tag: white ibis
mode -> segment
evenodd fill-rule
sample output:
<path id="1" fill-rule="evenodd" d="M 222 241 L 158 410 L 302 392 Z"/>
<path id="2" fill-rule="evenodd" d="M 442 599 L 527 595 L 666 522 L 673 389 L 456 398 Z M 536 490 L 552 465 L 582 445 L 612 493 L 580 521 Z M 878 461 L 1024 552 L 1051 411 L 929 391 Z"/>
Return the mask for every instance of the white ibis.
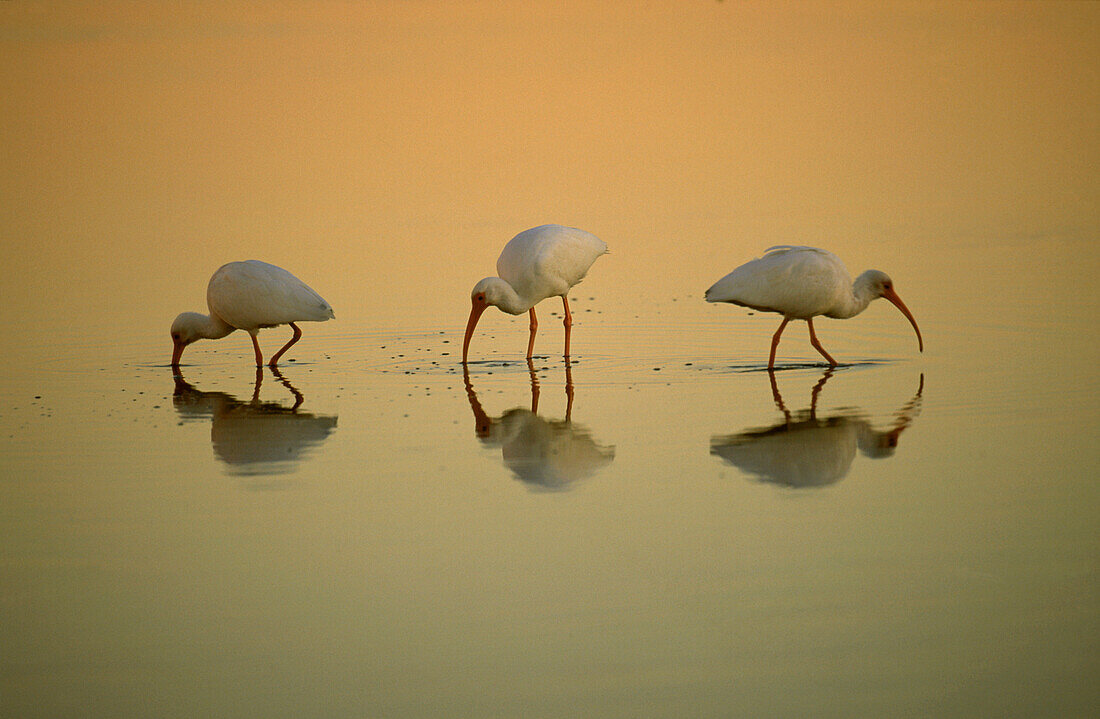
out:
<path id="1" fill-rule="evenodd" d="M 495 306 L 508 314 L 518 315 L 528 311 L 530 318 L 530 336 L 526 358 L 531 359 L 537 326 L 535 305 L 548 297 L 561 296 L 564 308 L 565 358 L 570 355 L 570 331 L 572 322 L 567 295 L 570 289 L 582 280 L 596 259 L 607 252 L 606 244 L 590 233 L 579 229 L 550 224 L 527 230 L 518 234 L 507 243 L 497 261 L 498 277 L 489 277 L 477 282 L 471 294 L 472 307 L 465 334 L 463 348 L 463 364 L 467 361 L 468 347 L 478 320 L 488 306 Z"/>
<path id="2" fill-rule="evenodd" d="M 742 265 L 721 279 L 705 292 L 707 302 L 726 302 L 783 315 L 783 320 L 772 339 L 768 368 L 773 370 L 776 350 L 782 333 L 789 321 L 793 319 L 807 320 L 811 344 L 833 367 L 837 364 L 819 343 L 813 327 L 813 318 L 820 315 L 840 319 L 850 318 L 862 312 L 872 300 L 882 297 L 894 304 L 910 322 L 916 332 L 919 348 L 923 352 L 923 340 L 915 319 L 895 291 L 891 278 L 879 270 L 869 270 L 861 274 L 853 284 L 844 265 L 836 255 L 821 249 L 801 246 L 776 246 L 768 249 L 764 256 Z"/>
<path id="3" fill-rule="evenodd" d="M 176 368 L 186 346 L 199 339 L 220 339 L 240 328 L 250 334 L 255 352 L 256 366 L 263 366 L 263 357 L 257 341 L 258 330 L 289 323 L 294 335 L 270 360 L 269 365 L 275 367 L 279 359 L 301 336 L 301 331 L 295 323 L 301 321 L 325 321 L 335 316 L 332 308 L 322 297 L 300 280 L 282 268 L 256 260 L 225 264 L 212 275 L 207 288 L 207 300 L 210 316 L 188 311 L 178 315 L 172 324 L 171 333 L 174 345 L 172 366 Z"/>

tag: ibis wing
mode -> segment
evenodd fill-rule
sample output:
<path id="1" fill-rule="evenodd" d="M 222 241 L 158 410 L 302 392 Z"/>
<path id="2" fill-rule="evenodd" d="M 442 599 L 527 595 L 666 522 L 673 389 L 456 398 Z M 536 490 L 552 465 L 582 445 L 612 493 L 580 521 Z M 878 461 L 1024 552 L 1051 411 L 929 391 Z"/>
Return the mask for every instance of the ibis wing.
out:
<path id="1" fill-rule="evenodd" d="M 838 257 L 826 251 L 807 247 L 781 246 L 769 250 L 766 254 L 739 267 L 721 279 L 707 290 L 705 297 L 709 302 L 728 302 L 763 311 L 777 312 L 792 318 L 806 318 L 821 314 L 833 306 L 840 290 L 850 285 L 846 271 Z"/>
<path id="2" fill-rule="evenodd" d="M 534 303 L 549 297 L 566 294 L 570 288 L 581 281 L 597 258 L 607 252 L 607 246 L 595 236 L 583 230 L 555 225 L 545 225 L 520 233 L 506 245 L 497 263 L 498 275 L 512 286 L 519 295 Z"/>
<path id="3" fill-rule="evenodd" d="M 300 321 L 323 321 L 335 317 L 332 308 L 318 293 L 286 270 L 270 264 L 252 260 L 227 264 L 218 270 L 211 279 L 208 289 L 208 304 L 211 310 L 232 326 L 248 330 Z"/>

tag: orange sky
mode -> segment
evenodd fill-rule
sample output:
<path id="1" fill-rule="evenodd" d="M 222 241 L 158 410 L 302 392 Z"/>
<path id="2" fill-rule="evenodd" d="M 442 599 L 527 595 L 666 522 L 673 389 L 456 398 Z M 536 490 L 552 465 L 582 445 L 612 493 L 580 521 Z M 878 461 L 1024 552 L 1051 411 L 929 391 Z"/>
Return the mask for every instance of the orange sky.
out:
<path id="1" fill-rule="evenodd" d="M 1100 5 L 1093 3 L 972 3 L 462 2 L 423 1 L 352 3 L 0 3 L 1 96 L 3 260 L 36 301 L 68 302 L 64 287 L 79 286 L 113 310 L 140 300 L 156 315 L 200 298 L 209 272 L 224 260 L 256 257 L 291 266 L 306 278 L 326 277 L 338 296 L 394 291 L 432 276 L 442 296 L 465 295 L 475 279 L 490 272 L 499 246 L 520 229 L 551 220 L 581 226 L 607 239 L 632 274 L 661 269 L 670 284 L 690 282 L 776 242 L 805 242 L 856 252 L 870 237 L 904 266 L 921 261 L 914 248 L 969 239 L 1093 234 L 1100 228 L 1100 42 Z M 689 258 L 666 269 L 668 246 L 682 247 Z"/>

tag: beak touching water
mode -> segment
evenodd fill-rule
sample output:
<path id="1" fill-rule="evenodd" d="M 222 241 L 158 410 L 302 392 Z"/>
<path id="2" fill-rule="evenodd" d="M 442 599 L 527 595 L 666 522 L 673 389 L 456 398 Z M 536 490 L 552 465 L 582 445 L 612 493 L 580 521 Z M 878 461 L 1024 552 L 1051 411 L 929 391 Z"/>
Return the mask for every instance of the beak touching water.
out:
<path id="1" fill-rule="evenodd" d="M 178 367 L 180 359 L 187 344 L 177 340 L 173 340 L 174 346 L 171 364 L 172 367 Z"/>
<path id="2" fill-rule="evenodd" d="M 464 337 L 462 361 L 464 365 L 467 361 L 468 348 L 475 328 L 481 315 L 489 305 L 481 296 L 475 296 L 472 300 L 472 306 Z"/>
<path id="3" fill-rule="evenodd" d="M 923 342 L 920 330 L 914 318 L 908 309 L 894 290 L 890 287 L 884 291 L 882 296 L 896 306 L 909 321 L 912 325 L 916 333 L 920 351 L 923 352 Z"/>

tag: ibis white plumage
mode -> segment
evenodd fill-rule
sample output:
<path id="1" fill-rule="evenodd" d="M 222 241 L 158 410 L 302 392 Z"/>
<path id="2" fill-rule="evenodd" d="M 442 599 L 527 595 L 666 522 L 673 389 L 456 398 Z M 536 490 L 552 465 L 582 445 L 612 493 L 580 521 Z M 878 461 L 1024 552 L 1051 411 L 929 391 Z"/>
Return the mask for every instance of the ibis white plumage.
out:
<path id="1" fill-rule="evenodd" d="M 269 366 L 275 367 L 279 359 L 301 336 L 301 331 L 295 323 L 302 321 L 325 321 L 335 317 L 332 307 L 316 292 L 288 271 L 262 261 L 251 260 L 225 264 L 212 275 L 207 288 L 207 300 L 210 316 L 188 311 L 177 316 L 170 329 L 174 345 L 172 366 L 177 368 L 185 347 L 198 339 L 221 339 L 239 328 L 248 332 L 252 340 L 257 367 L 264 363 L 257 339 L 258 329 L 290 324 L 294 336 L 270 359 Z"/>
<path id="2" fill-rule="evenodd" d="M 547 298 L 557 296 L 562 298 L 564 310 L 565 344 L 564 356 L 570 356 L 570 335 L 572 320 L 567 296 L 570 289 L 582 280 L 596 259 L 607 252 L 607 245 L 594 235 L 579 229 L 550 224 L 533 228 L 520 233 L 507 243 L 497 261 L 498 276 L 483 279 L 476 284 L 471 294 L 472 307 L 463 342 L 463 364 L 467 361 L 469 344 L 480 316 L 490 305 L 516 316 L 528 311 L 530 318 L 530 331 L 527 358 L 531 359 L 537 326 L 535 304 Z"/>
<path id="3" fill-rule="evenodd" d="M 923 352 L 923 340 L 915 319 L 895 291 L 891 278 L 879 270 L 869 270 L 861 274 L 853 283 L 841 260 L 834 254 L 817 248 L 800 246 L 776 246 L 768 249 L 764 256 L 740 266 L 717 282 L 705 292 L 707 302 L 727 302 L 763 311 L 779 313 L 784 318 L 772 339 L 768 368 L 773 370 L 776 351 L 781 334 L 791 319 L 807 320 L 811 344 L 833 367 L 837 364 L 819 343 L 813 327 L 813 318 L 820 315 L 841 319 L 851 318 L 861 312 L 875 299 L 882 297 L 894 304 L 911 323 L 917 335 L 919 347 Z"/>

